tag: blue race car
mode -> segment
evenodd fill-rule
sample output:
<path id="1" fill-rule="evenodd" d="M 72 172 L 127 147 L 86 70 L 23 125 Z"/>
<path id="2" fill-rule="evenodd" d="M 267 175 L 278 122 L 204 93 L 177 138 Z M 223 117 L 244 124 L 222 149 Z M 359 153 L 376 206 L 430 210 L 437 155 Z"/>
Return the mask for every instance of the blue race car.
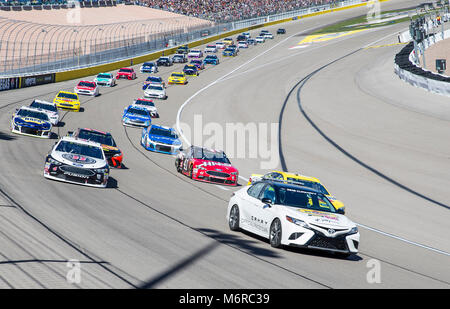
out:
<path id="1" fill-rule="evenodd" d="M 223 52 L 222 54 L 224 54 L 222 55 L 226 57 L 231 56 L 233 57 L 237 56 L 236 50 L 231 48 L 226 48 Z"/>
<path id="2" fill-rule="evenodd" d="M 215 55 L 209 55 L 207 56 L 206 56 L 204 60 L 204 64 L 211 64 L 216 65 L 220 63 L 219 58 Z"/>
<path id="3" fill-rule="evenodd" d="M 146 150 L 162 153 L 176 155 L 182 148 L 182 144 L 178 137 L 177 133 L 174 129 L 156 125 L 152 125 L 142 130 L 141 144 Z"/>
<path id="4" fill-rule="evenodd" d="M 143 84 L 142 90 L 145 90 L 149 84 L 161 84 L 165 89 L 165 84 L 164 80 L 160 77 L 154 76 L 149 76 Z"/>
<path id="5" fill-rule="evenodd" d="M 143 73 L 156 73 L 158 72 L 158 68 L 155 62 L 144 62 L 140 68 L 140 72 Z"/>
<path id="6" fill-rule="evenodd" d="M 147 108 L 133 105 L 130 105 L 124 109 L 124 112 L 122 118 L 122 122 L 124 126 L 141 127 L 147 127 L 151 125 L 151 116 L 150 112 Z"/>
<path id="7" fill-rule="evenodd" d="M 50 138 L 51 134 L 52 125 L 48 116 L 45 110 L 28 107 L 23 106 L 14 113 L 11 120 L 11 129 L 12 133 L 38 137 L 43 138 Z"/>

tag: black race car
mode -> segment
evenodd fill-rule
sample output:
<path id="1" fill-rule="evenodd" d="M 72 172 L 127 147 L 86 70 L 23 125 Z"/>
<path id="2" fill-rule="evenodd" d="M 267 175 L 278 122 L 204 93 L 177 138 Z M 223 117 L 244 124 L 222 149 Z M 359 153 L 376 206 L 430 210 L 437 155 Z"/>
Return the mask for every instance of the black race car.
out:
<path id="1" fill-rule="evenodd" d="M 283 28 L 279 28 L 277 31 L 277 34 L 285 34 L 286 32 L 287 31 Z"/>
<path id="2" fill-rule="evenodd" d="M 172 58 L 166 57 L 160 57 L 157 61 L 157 66 L 172 66 L 173 64 L 172 60 L 170 59 Z"/>

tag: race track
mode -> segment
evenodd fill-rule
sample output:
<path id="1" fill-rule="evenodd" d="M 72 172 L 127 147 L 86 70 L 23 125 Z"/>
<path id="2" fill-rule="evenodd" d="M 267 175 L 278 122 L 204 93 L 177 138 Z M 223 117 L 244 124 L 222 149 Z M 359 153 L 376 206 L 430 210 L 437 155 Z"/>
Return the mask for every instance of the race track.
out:
<path id="1" fill-rule="evenodd" d="M 368 13 L 365 7 L 286 23 L 287 34 L 240 52 L 238 57 L 225 59 L 216 67 L 210 66 L 197 77 L 190 78 L 187 86 L 168 86 L 168 100 L 156 102 L 161 117 L 153 122 L 175 127 L 178 114 L 181 122 L 194 127 L 194 118 L 201 114 L 203 123 L 216 123 L 226 127 L 226 123 L 280 123 L 280 139 L 270 140 L 281 160 L 276 168 L 318 177 L 334 195 L 345 202 L 347 215 L 360 226 L 361 242 L 359 255 L 344 260 L 331 254 L 297 249 L 274 250 L 268 242 L 251 234 L 230 232 L 225 217 L 228 200 L 235 188 L 195 182 L 175 171 L 174 157 L 148 152 L 139 145 L 141 129 L 124 128 L 121 123 L 123 108 L 142 95 L 143 73 L 134 81 L 120 80 L 115 88 L 102 88 L 98 98 L 81 97 L 83 111 L 79 113 L 64 112 L 63 126 L 54 128 L 52 132 L 61 136 L 80 127 L 88 127 L 111 132 L 124 154 L 125 169 L 112 169 L 109 189 L 96 189 L 47 180 L 43 177 L 44 158 L 57 139 L 46 140 L 10 134 L 9 121 L 14 110 L 36 98 L 52 100 L 58 90 L 73 90 L 74 81 L 3 92 L 0 97 L 0 244 L 0 288 L 227 288 L 450 288 L 449 200 L 450 172 L 450 106 L 446 98 L 417 89 L 399 80 L 393 72 L 393 57 L 404 45 L 396 45 L 398 32 L 408 27 L 405 23 L 366 31 L 297 49 L 292 49 L 314 28 Z M 231 158 L 242 177 L 240 185 L 253 173 L 265 172 L 260 165 L 261 158 Z M 81 262 L 81 283 L 72 285 L 66 281 L 67 261 L 73 258 Z M 380 263 L 381 283 L 369 283 L 366 278 L 374 259 Z M 420 1 L 391 0 L 382 4 L 382 10 L 410 7 Z M 160 69 L 160 75 L 165 79 L 183 65 Z M 267 28 L 274 33 L 279 26 Z"/>

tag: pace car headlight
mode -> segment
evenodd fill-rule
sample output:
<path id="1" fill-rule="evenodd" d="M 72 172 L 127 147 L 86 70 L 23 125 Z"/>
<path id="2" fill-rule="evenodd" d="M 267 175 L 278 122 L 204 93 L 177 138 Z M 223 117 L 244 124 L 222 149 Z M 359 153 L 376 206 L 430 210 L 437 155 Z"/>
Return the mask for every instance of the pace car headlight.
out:
<path id="1" fill-rule="evenodd" d="M 358 233 L 358 229 L 356 226 L 352 228 L 348 234 L 349 235 L 355 234 Z"/>
<path id="2" fill-rule="evenodd" d="M 309 228 L 308 224 L 301 220 L 288 216 L 286 216 L 286 220 L 290 222 L 295 224 L 304 228 Z"/>

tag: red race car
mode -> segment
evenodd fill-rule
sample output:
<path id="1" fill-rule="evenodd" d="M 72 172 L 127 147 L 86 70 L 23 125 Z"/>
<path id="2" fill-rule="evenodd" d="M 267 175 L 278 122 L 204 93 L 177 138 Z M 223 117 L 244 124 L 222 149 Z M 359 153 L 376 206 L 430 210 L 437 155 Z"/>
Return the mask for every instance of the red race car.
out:
<path id="1" fill-rule="evenodd" d="M 133 68 L 120 68 L 116 75 L 116 80 L 123 78 L 127 79 L 132 80 L 136 79 L 136 74 Z"/>
<path id="2" fill-rule="evenodd" d="M 223 151 L 218 151 L 194 146 L 190 146 L 188 149 L 178 154 L 175 163 L 178 172 L 190 177 L 192 179 L 207 182 L 235 186 L 237 185 L 238 177 L 238 170 L 234 167 L 233 167 Z"/>

